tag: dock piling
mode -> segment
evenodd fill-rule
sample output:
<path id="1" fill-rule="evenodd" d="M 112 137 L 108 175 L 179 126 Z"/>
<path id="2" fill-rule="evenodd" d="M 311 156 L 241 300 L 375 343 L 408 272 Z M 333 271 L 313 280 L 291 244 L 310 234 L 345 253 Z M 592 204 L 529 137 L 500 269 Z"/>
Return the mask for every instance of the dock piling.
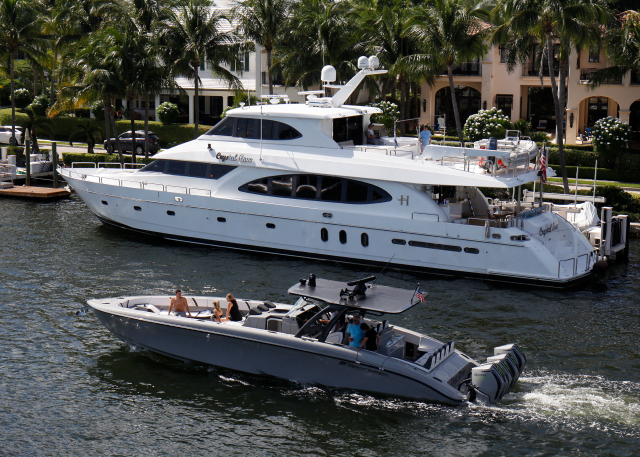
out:
<path id="1" fill-rule="evenodd" d="M 28 134 L 25 140 L 25 149 L 26 173 L 26 186 L 30 186 L 31 184 L 31 172 L 30 167 L 31 163 L 30 158 L 30 140 Z"/>
<path id="2" fill-rule="evenodd" d="M 57 189 L 58 187 L 58 175 L 57 171 L 58 161 L 57 150 L 57 146 L 56 142 L 52 142 L 51 144 L 52 150 L 51 154 L 52 154 L 53 176 L 53 187 Z"/>

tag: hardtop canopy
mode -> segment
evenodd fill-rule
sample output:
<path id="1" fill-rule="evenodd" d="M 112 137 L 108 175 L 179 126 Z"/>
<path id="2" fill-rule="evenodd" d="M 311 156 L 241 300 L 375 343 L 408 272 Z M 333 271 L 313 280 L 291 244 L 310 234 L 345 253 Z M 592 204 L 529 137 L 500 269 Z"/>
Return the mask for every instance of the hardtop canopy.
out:
<path id="1" fill-rule="evenodd" d="M 310 298 L 330 304 L 392 314 L 399 314 L 419 303 L 419 300 L 414 301 L 415 291 L 384 286 L 367 284 L 363 294 L 354 293 L 353 289 L 346 286 L 354 284 L 317 278 L 315 287 L 310 285 L 308 281 L 296 284 L 289 288 L 288 293 L 306 298 Z"/>

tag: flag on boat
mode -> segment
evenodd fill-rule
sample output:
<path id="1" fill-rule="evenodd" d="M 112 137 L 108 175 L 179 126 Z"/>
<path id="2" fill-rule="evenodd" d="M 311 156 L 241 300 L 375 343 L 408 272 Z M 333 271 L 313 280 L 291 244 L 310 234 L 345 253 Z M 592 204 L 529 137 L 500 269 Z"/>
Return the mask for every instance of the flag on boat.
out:
<path id="1" fill-rule="evenodd" d="M 420 286 L 418 286 L 416 290 L 416 296 L 420 301 L 421 303 L 425 303 L 424 295 L 423 294 Z"/>
<path id="2" fill-rule="evenodd" d="M 540 161 L 540 169 L 539 174 L 541 181 L 542 184 L 545 184 L 547 182 L 546 161 L 546 157 L 547 153 L 546 144 L 545 144 L 542 151 Z"/>

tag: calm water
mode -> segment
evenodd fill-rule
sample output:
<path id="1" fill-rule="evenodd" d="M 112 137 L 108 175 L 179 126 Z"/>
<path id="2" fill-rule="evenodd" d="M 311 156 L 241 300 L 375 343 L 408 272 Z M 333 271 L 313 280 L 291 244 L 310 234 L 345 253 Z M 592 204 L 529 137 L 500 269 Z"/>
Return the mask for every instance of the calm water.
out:
<path id="1" fill-rule="evenodd" d="M 112 337 L 91 314 L 79 318 L 74 314 L 89 298 L 131 294 L 170 293 L 176 286 L 191 294 L 232 293 L 242 297 L 287 301 L 286 288 L 313 271 L 318 276 L 340 280 L 360 277 L 362 270 L 333 263 L 319 263 L 165 243 L 102 226 L 77 197 L 58 203 L 37 203 L 0 199 L 0 455 L 366 455 L 592 455 L 631 456 L 640 453 L 640 269 L 640 243 L 634 241 L 629 264 L 611 267 L 606 282 L 592 283 L 581 290 L 566 292 L 500 286 L 477 281 L 431 279 L 394 271 L 380 279 L 380 284 L 413 289 L 418 280 L 430 294 L 426 303 L 392 322 L 445 339 L 454 338 L 459 349 L 482 361 L 497 345 L 518 341 L 528 357 L 528 366 L 515 391 L 496 406 L 451 407 L 375 397 L 349 391 L 321 389 L 203 366 L 194 366 L 131 348 Z"/>

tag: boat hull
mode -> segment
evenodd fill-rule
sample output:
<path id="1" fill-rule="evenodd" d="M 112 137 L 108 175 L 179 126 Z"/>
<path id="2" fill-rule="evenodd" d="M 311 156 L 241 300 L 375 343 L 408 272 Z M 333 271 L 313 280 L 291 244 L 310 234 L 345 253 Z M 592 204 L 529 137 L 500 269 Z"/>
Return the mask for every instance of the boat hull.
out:
<path id="1" fill-rule="evenodd" d="M 412 369 L 417 373 L 412 376 L 411 369 L 395 371 L 377 365 L 376 360 L 386 359 L 378 354 L 371 353 L 368 362 L 362 362 L 364 351 L 358 352 L 352 348 L 322 343 L 264 331 L 209 322 L 202 322 L 180 325 L 180 318 L 171 319 L 176 323 L 170 323 L 116 314 L 95 307 L 89 302 L 101 323 L 113 334 L 124 342 L 177 359 L 212 365 L 259 375 L 266 375 L 311 385 L 350 389 L 361 391 L 431 402 L 461 405 L 466 403 L 467 397 L 458 392 L 452 395 L 450 386 L 446 385 L 443 393 L 430 384 L 435 382 L 421 375 L 418 369 Z"/>

